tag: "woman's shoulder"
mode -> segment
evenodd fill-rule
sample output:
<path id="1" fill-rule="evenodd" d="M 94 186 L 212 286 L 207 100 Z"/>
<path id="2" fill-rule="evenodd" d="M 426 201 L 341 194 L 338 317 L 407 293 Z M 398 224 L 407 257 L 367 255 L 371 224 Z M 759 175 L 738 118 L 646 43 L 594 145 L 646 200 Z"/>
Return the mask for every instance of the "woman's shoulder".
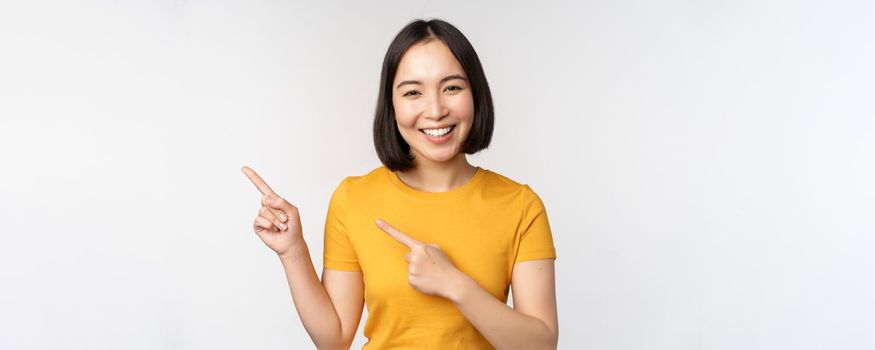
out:
<path id="1" fill-rule="evenodd" d="M 524 185 L 494 170 L 488 169 L 481 167 L 481 170 L 484 172 L 486 180 L 493 186 L 507 187 L 518 188 Z"/>
<path id="2" fill-rule="evenodd" d="M 545 210 L 545 206 L 540 196 L 530 187 L 528 183 L 516 181 L 506 176 L 490 171 L 489 178 L 491 178 L 490 185 L 483 186 L 489 190 L 488 196 L 499 198 L 503 195 L 521 204 L 524 212 L 540 212 Z"/>
<path id="3" fill-rule="evenodd" d="M 484 190 L 495 193 L 510 193 L 518 195 L 529 196 L 536 195 L 529 185 L 527 183 L 515 180 L 496 171 L 482 168 L 485 174 L 485 180 L 483 186 Z"/>
<path id="4" fill-rule="evenodd" d="M 349 191 L 350 189 L 354 189 L 358 190 L 372 188 L 376 185 L 381 184 L 385 179 L 389 171 L 386 167 L 381 165 L 381 166 L 375 168 L 362 175 L 353 175 L 344 177 L 338 185 L 336 191 Z"/>

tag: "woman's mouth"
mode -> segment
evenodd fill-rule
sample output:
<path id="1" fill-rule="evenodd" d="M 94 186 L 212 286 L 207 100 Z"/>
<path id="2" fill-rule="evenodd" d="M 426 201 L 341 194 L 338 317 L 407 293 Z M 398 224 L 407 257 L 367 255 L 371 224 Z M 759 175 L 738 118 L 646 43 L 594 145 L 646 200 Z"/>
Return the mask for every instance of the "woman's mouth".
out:
<path id="1" fill-rule="evenodd" d="M 450 125 L 450 126 L 439 128 L 419 129 L 419 130 L 427 140 L 435 144 L 440 144 L 444 143 L 449 140 L 452 136 L 452 132 L 455 128 L 456 125 Z"/>

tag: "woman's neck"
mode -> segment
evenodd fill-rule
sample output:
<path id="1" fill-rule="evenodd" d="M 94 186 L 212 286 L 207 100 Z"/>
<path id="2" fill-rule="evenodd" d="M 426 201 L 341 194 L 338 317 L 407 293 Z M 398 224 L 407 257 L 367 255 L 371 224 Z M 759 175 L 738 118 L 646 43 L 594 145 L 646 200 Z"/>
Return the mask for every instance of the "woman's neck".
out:
<path id="1" fill-rule="evenodd" d="M 431 162 L 427 160 L 423 160 L 424 157 L 418 155 L 414 160 L 414 168 L 401 172 L 397 172 L 400 179 L 409 186 L 418 190 L 428 192 L 445 192 L 451 190 L 464 184 L 473 177 L 477 170 L 477 168 L 469 164 L 464 153 L 460 153 L 451 160 L 446 162 Z"/>

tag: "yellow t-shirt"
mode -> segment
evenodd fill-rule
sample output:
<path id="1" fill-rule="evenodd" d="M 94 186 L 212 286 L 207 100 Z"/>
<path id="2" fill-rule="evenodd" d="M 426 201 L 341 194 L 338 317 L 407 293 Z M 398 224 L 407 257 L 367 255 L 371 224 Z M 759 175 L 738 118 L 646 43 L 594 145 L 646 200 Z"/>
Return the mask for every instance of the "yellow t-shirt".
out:
<path id="1" fill-rule="evenodd" d="M 323 263 L 325 268 L 350 271 L 362 271 L 365 286 L 364 297 L 368 312 L 364 333 L 369 340 L 362 349 L 493 349 L 490 344 L 449 300 L 417 291 L 408 283 L 407 263 L 403 257 L 410 250 L 373 224 L 379 217 L 418 241 L 438 244 L 458 269 L 468 275 L 497 299 L 506 302 L 514 263 L 526 260 L 556 258 L 551 232 L 543 202 L 527 185 L 520 184 L 489 170 L 478 168 L 474 176 L 463 185 L 446 192 L 425 192 L 414 189 L 400 180 L 395 172 L 382 166 L 365 175 L 348 177 L 339 184 L 330 201 L 325 227 Z"/>

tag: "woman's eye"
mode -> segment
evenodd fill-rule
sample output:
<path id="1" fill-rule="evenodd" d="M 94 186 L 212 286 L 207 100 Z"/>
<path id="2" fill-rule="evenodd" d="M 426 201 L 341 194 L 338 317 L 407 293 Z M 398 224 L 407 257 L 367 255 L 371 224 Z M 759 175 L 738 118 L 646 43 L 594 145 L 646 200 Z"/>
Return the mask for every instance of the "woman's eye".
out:
<path id="1" fill-rule="evenodd" d="M 412 90 L 407 92 L 402 95 L 403 97 L 410 96 L 414 96 L 420 94 L 417 90 Z M 444 90 L 455 91 L 459 91 L 463 89 L 462 87 L 456 86 L 449 86 Z"/>

